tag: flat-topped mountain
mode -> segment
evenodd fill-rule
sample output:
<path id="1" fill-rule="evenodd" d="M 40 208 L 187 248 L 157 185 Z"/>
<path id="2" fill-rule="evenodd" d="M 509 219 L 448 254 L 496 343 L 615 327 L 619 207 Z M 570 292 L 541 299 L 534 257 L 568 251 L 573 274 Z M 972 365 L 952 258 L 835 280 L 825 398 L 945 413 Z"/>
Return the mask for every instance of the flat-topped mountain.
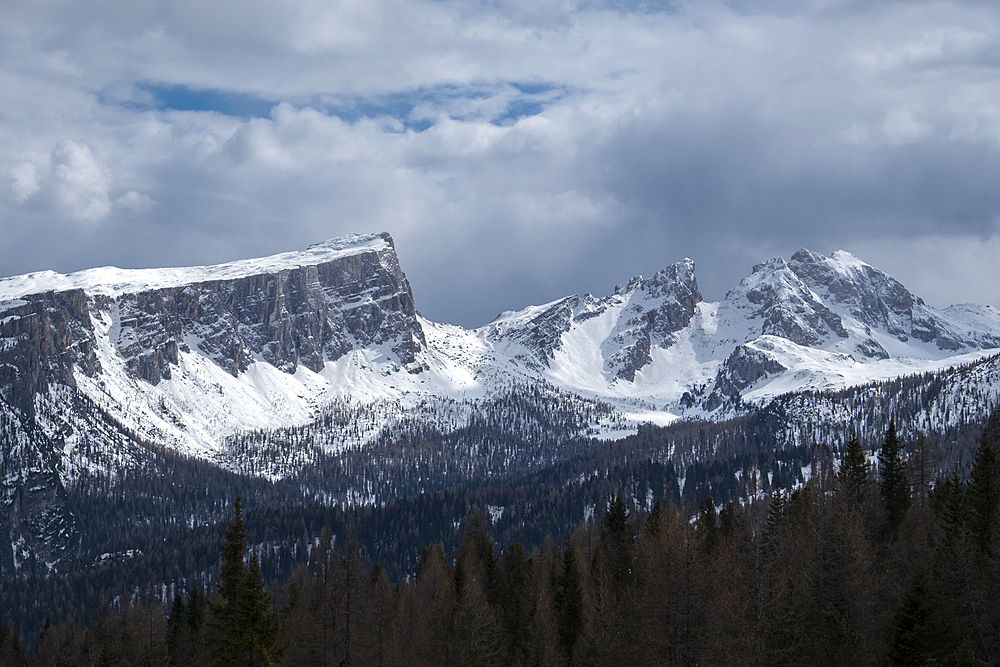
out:
<path id="1" fill-rule="evenodd" d="M 354 348 L 388 344 L 402 365 L 412 365 L 423 342 L 408 282 L 400 269 L 388 234 L 346 237 L 309 247 L 306 251 L 215 266 L 156 270 L 95 269 L 64 276 L 49 271 L 0 280 L 0 337 L 10 342 L 0 379 L 0 397 L 31 412 L 34 395 L 46 390 L 51 381 L 75 387 L 75 375 L 99 376 L 105 364 L 123 363 L 130 377 L 155 385 L 171 378 L 182 353 L 202 354 L 236 378 L 259 360 L 293 374 L 300 364 L 319 373 L 327 361 L 335 361 Z"/>

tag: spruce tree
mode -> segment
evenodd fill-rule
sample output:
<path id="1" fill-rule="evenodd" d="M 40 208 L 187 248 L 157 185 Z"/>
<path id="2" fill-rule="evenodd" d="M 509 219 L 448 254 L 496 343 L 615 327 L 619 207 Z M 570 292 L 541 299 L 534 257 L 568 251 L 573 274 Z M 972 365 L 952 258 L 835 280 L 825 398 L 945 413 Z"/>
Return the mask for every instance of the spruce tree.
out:
<path id="1" fill-rule="evenodd" d="M 582 579 L 572 541 L 568 540 L 562 554 L 562 572 L 557 576 L 554 600 L 557 613 L 557 622 L 559 641 L 564 657 L 568 663 L 572 660 L 573 651 L 582 629 L 583 621 L 583 594 Z"/>
<path id="2" fill-rule="evenodd" d="M 649 540 L 655 540 L 659 538 L 661 534 L 664 522 L 664 516 L 662 506 L 660 501 L 656 501 L 650 513 L 647 517 L 644 525 L 643 538 Z"/>
<path id="3" fill-rule="evenodd" d="M 246 533 L 242 517 L 240 498 L 234 502 L 234 522 L 227 528 L 221 549 L 224 559 L 220 570 L 217 591 L 220 601 L 211 605 L 215 662 L 221 667 L 237 667 L 278 664 L 283 650 L 278 644 L 280 629 L 273 614 L 268 613 L 269 597 L 265 591 L 263 578 L 257 558 L 252 558 L 248 568 L 245 562 L 245 545 Z"/>
<path id="4" fill-rule="evenodd" d="M 732 500 L 725 504 L 719 514 L 719 533 L 722 539 L 728 539 L 735 534 L 737 527 L 737 513 L 735 504 Z"/>
<path id="5" fill-rule="evenodd" d="M 611 499 L 608 510 L 604 517 L 604 522 L 610 554 L 612 581 L 616 590 L 620 592 L 634 581 L 634 571 L 633 536 L 628 521 L 629 517 L 622 496 L 618 495 Z"/>
<path id="6" fill-rule="evenodd" d="M 906 474 L 902 453 L 902 448 L 896 434 L 895 424 L 891 421 L 885 435 L 881 452 L 878 457 L 880 481 L 880 492 L 887 519 L 888 533 L 894 533 L 901 523 L 909 506 L 910 498 L 909 481 Z"/>
<path id="7" fill-rule="evenodd" d="M 113 667 L 119 663 L 118 655 L 116 655 L 109 642 L 103 642 L 101 646 L 100 652 L 95 663 L 95 667 Z"/>
<path id="8" fill-rule="evenodd" d="M 768 547 L 773 545 L 777 539 L 781 527 L 785 520 L 786 510 L 786 502 L 779 488 L 772 493 L 764 520 L 764 525 L 761 534 L 761 542 L 762 546 Z"/>
<path id="9" fill-rule="evenodd" d="M 953 653 L 958 646 L 958 634 L 950 607 L 936 582 L 925 568 L 919 565 L 917 571 L 911 576 L 892 622 L 887 650 L 887 661 L 890 667 L 934 664 Z"/>
<path id="10" fill-rule="evenodd" d="M 265 590 L 265 584 L 258 557 L 253 554 L 246 572 L 245 596 L 242 615 L 248 637 L 250 661 L 243 664 L 277 665 L 285 649 L 279 642 L 282 631 L 275 614 L 269 612 L 271 597 Z"/>
<path id="11" fill-rule="evenodd" d="M 206 598 L 199 585 L 195 584 L 191 589 L 186 610 L 187 619 L 189 628 L 192 635 L 197 635 L 201 630 L 205 618 L 207 603 Z"/>
<path id="12" fill-rule="evenodd" d="M 994 410 L 981 437 L 966 493 L 969 512 L 968 516 L 971 532 L 983 550 L 988 551 L 996 548 L 998 536 L 1000 532 L 1000 468 L 996 448 L 997 441 L 1000 437 L 1000 410 Z"/>
<path id="13" fill-rule="evenodd" d="M 617 495 L 610 500 L 607 512 L 604 517 L 604 524 L 612 543 L 617 544 L 631 539 L 631 536 L 628 524 L 628 513 L 621 495 Z"/>
<path id="14" fill-rule="evenodd" d="M 717 547 L 719 539 L 718 517 L 714 501 L 710 495 L 699 503 L 699 515 L 697 521 L 696 529 L 701 543 L 701 547 L 705 554 L 709 555 L 713 554 Z"/>
<path id="15" fill-rule="evenodd" d="M 188 635 L 188 626 L 186 605 L 180 593 L 175 593 L 167 625 L 167 643 L 168 653 L 171 665 L 179 665 Z"/>
<path id="16" fill-rule="evenodd" d="M 935 493 L 935 499 L 941 518 L 942 526 L 945 530 L 945 542 L 956 540 L 967 530 L 968 518 L 967 500 L 962 481 L 956 467 L 948 478 L 937 483 Z"/>
<path id="17" fill-rule="evenodd" d="M 838 476 L 840 481 L 850 498 L 856 501 L 861 497 L 868 483 L 870 468 L 860 441 L 856 434 L 853 434 L 847 443 Z"/>

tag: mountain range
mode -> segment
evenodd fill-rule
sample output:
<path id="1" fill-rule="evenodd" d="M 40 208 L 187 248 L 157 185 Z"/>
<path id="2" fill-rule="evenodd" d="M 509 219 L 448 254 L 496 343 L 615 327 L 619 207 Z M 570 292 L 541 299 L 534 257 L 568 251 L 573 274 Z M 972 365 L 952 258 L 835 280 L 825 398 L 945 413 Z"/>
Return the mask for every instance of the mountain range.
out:
<path id="1" fill-rule="evenodd" d="M 157 447 L 272 480 L 294 475 L 316 459 L 296 453 L 258 456 L 246 449 L 247 433 L 254 442 L 323 422 L 310 441 L 318 456 L 364 450 L 403 424 L 422 423 L 441 432 L 457 432 L 490 410 L 504 410 L 503 432 L 550 443 L 576 437 L 621 438 L 646 423 L 666 425 L 680 418 L 724 419 L 793 392 L 833 392 L 874 382 L 992 360 L 1000 345 L 1000 310 L 970 303 L 937 310 L 880 270 L 841 250 L 827 256 L 805 250 L 761 263 L 719 302 L 703 301 L 692 260 L 683 258 L 650 277 L 636 277 L 615 287 L 608 296 L 576 295 L 502 314 L 477 330 L 432 322 L 421 315 L 388 233 L 340 237 L 301 251 L 207 267 L 135 270 L 98 268 L 67 275 L 47 271 L 0 280 L 0 526 L 11 538 L 0 540 L 0 569 L 16 568 L 30 551 L 54 560 L 79 531 L 64 503 L 65 487 L 82 474 L 122 475 Z"/>

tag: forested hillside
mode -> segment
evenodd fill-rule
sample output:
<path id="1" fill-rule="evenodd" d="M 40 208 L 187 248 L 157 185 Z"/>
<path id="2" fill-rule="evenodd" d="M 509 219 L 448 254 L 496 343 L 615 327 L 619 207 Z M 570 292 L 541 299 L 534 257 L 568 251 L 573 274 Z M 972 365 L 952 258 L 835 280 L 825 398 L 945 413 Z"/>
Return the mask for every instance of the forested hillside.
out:
<path id="1" fill-rule="evenodd" d="M 448 489 L 382 506 L 266 508 L 281 495 L 281 486 L 259 480 L 256 503 L 247 503 L 238 552 L 243 574 L 229 575 L 219 552 L 232 561 L 232 507 L 214 507 L 226 520 L 199 526 L 178 526 L 168 541 L 151 529 L 141 549 L 111 551 L 75 574 L 13 578 L 3 584 L 6 664 L 211 664 L 231 639 L 252 654 L 256 635 L 229 616 L 234 604 L 254 604 L 258 628 L 272 627 L 264 648 L 290 665 L 543 664 L 797 664 L 822 655 L 828 664 L 985 664 L 1000 654 L 997 607 L 988 603 L 1000 592 L 1000 464 L 1000 410 L 975 440 L 971 474 L 938 475 L 930 438 L 897 438 L 893 424 L 880 434 L 861 434 L 878 445 L 873 453 L 853 437 L 837 461 L 829 447 L 788 449 L 745 460 L 738 455 L 688 467 L 680 481 L 672 465 L 634 455 L 671 443 L 660 429 L 605 446 L 521 477 Z M 141 493 L 108 498 L 109 526 L 141 511 Z M 674 439 L 717 437 L 704 426 L 689 433 L 671 431 Z M 238 492 L 238 477 L 222 475 L 211 483 Z M 38 612 L 53 620 L 31 636 Z M 231 587 L 232 576 L 250 584 Z M 22 645 L 32 659 L 19 658 Z"/>

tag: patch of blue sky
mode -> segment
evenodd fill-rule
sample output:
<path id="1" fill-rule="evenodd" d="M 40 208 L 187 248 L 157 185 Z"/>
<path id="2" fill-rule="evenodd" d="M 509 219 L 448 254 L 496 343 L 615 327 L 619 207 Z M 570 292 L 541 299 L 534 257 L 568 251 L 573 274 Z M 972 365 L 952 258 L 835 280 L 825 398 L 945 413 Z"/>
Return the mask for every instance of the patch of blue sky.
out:
<path id="1" fill-rule="evenodd" d="M 324 112 L 350 122 L 368 118 L 389 117 L 397 121 L 404 130 L 423 131 L 434 125 L 440 118 L 447 117 L 462 120 L 483 118 L 498 124 L 507 124 L 527 115 L 539 114 L 544 108 L 545 99 L 558 95 L 560 91 L 548 84 L 505 84 L 462 86 L 446 85 L 400 92 L 387 95 L 344 99 L 325 99 L 319 106 Z"/>
<path id="2" fill-rule="evenodd" d="M 549 83 L 512 82 L 509 84 L 520 92 L 527 95 L 537 95 L 554 91 L 559 89 L 556 85 Z"/>
<path id="3" fill-rule="evenodd" d="M 420 132 L 430 128 L 442 117 L 461 119 L 482 118 L 498 125 L 509 125 L 522 118 L 542 113 L 548 104 L 565 94 L 565 90 L 548 83 L 524 82 L 507 82 L 467 86 L 445 85 L 380 95 L 348 97 L 322 96 L 309 100 L 293 100 L 292 104 L 308 106 L 351 123 L 366 119 L 391 118 L 404 130 Z M 145 84 L 139 87 L 142 94 L 123 104 L 139 108 L 190 111 L 209 111 L 244 119 L 269 117 L 273 108 L 279 101 L 250 94 L 164 85 Z"/>
<path id="4" fill-rule="evenodd" d="M 418 91 L 408 91 L 388 95 L 346 98 L 327 98 L 309 105 L 327 114 L 338 117 L 347 122 L 352 123 L 365 119 L 390 118 L 398 121 L 402 128 L 419 132 L 427 129 L 433 125 L 434 119 L 414 111 L 429 101 L 428 96 Z"/>
<path id="5" fill-rule="evenodd" d="M 492 119 L 491 122 L 495 125 L 510 125 L 521 119 L 539 114 L 544 111 L 545 105 L 538 101 L 531 99 L 517 99 L 508 104 L 504 113 Z"/>
<path id="6" fill-rule="evenodd" d="M 272 109 L 279 102 L 244 93 L 236 93 L 207 89 L 193 89 L 183 86 L 144 85 L 140 88 L 151 96 L 152 101 L 143 106 L 181 111 L 210 111 L 245 119 L 269 117 Z"/>
<path id="7" fill-rule="evenodd" d="M 520 94 L 510 100 L 502 113 L 494 117 L 491 122 L 496 125 L 509 125 L 515 123 L 520 119 L 541 114 L 549 105 L 565 96 L 567 92 L 565 88 L 546 83 L 533 83 L 515 82 L 508 85 Z"/>

